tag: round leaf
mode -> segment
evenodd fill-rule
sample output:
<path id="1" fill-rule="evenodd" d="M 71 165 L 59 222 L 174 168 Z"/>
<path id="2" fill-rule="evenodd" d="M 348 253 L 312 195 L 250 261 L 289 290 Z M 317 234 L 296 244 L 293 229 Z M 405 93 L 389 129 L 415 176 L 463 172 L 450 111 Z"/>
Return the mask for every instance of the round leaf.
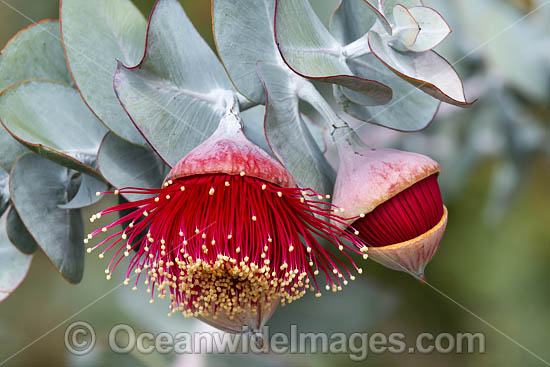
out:
<path id="1" fill-rule="evenodd" d="M 420 28 L 419 24 L 412 15 L 408 9 L 403 6 L 398 4 L 393 9 L 393 15 L 395 22 L 395 27 L 393 30 L 392 35 L 396 37 L 404 46 L 408 47 L 414 45 L 420 32 Z"/>
<path id="2" fill-rule="evenodd" d="M 410 13 L 418 23 L 420 27 L 420 31 L 413 45 L 407 48 L 416 52 L 423 52 L 432 49 L 441 43 L 451 32 L 451 30 L 449 26 L 442 16 L 434 9 L 427 7 L 414 7 L 409 9 Z"/>
<path id="3" fill-rule="evenodd" d="M 341 85 L 366 95 L 370 105 L 377 105 L 384 104 L 390 101 L 392 97 L 392 92 L 391 88 L 375 80 L 361 78 L 352 74 L 341 54 L 341 45 L 327 30 L 316 15 L 307 0 L 277 0 L 275 14 L 275 37 L 281 55 L 288 66 L 299 75 L 306 78 L 318 80 L 329 83 Z"/>
<path id="4" fill-rule="evenodd" d="M 6 223 L 7 213 L 6 213 L 0 217 L 0 302 L 4 301 L 22 282 L 25 278 L 30 267 L 32 256 L 23 254 L 15 248 L 9 240 L 6 233 Z"/>
<path id="5" fill-rule="evenodd" d="M 273 25 L 275 2 L 271 0 L 212 0 L 212 8 L 213 30 L 217 49 L 222 61 L 237 89 L 250 100 L 259 103 L 263 103 L 265 99 L 263 86 L 260 81 L 256 72 L 255 66 L 258 61 L 262 62 L 283 63 L 276 46 L 273 30 Z"/>
<path id="6" fill-rule="evenodd" d="M 440 105 L 440 101 L 421 91 L 394 74 L 372 55 L 366 55 L 350 61 L 350 68 L 358 75 L 366 74 L 371 75 L 376 75 L 376 79 L 391 85 L 394 91 L 394 98 L 385 106 L 365 106 L 362 99 L 363 95 L 341 87 L 334 88 L 335 98 L 345 112 L 360 120 L 372 123 L 400 131 L 417 131 L 426 128 L 434 119 Z"/>
<path id="7" fill-rule="evenodd" d="M 97 192 L 103 192 L 107 190 L 108 186 L 106 183 L 95 178 L 87 175 L 82 175 L 80 183 L 78 190 L 76 194 L 68 203 L 57 206 L 61 209 L 77 209 L 89 206 L 93 204 L 101 199 L 102 195 L 96 195 Z"/>
<path id="8" fill-rule="evenodd" d="M 60 37 L 58 20 L 45 20 L 31 25 L 17 33 L 6 45 L 0 53 L 0 92 L 14 84 L 30 78 L 37 78 L 60 81 L 69 84 L 73 83 L 66 65 L 65 57 Z M 4 129 L 0 127 L 0 167 L 9 171 L 17 158 L 28 150 L 14 139 Z"/>
<path id="9" fill-rule="evenodd" d="M 128 68 L 119 63 L 115 77 L 115 89 L 120 101 L 129 115 L 153 148 L 167 164 L 174 165 L 189 152 L 213 133 L 222 116 L 225 102 L 233 96 L 233 87 L 217 57 L 198 33 L 186 15 L 180 4 L 175 0 L 159 0 L 154 7 L 147 33 L 147 43 L 145 56 L 137 67 Z"/>
<path id="10" fill-rule="evenodd" d="M 333 170 L 326 160 L 301 116 L 298 105 L 299 101 L 293 88 L 289 83 L 288 75 L 276 65 L 266 64 L 258 64 L 258 72 L 265 86 L 266 100 L 265 133 L 269 144 L 276 157 L 281 161 L 300 185 L 312 188 L 320 193 L 331 193 L 335 178 Z"/>
<path id="11" fill-rule="evenodd" d="M 401 5 L 405 7 L 405 8 L 409 8 L 417 6 L 423 6 L 422 0 L 378 0 L 380 9 L 388 21 L 393 25 L 396 23 L 393 17 L 393 10 L 396 5 Z"/>
<path id="12" fill-rule="evenodd" d="M 460 78 L 452 66 L 442 57 L 434 51 L 429 51 L 421 53 L 413 52 L 399 52 L 392 49 L 382 38 L 378 33 L 371 31 L 368 37 L 369 45 L 372 53 L 393 72 L 426 93 L 444 102 L 463 107 L 470 106 L 473 102 L 467 102 L 464 93 L 464 88 Z"/>
<path id="13" fill-rule="evenodd" d="M 70 178 L 70 170 L 34 154 L 26 154 L 17 161 L 12 170 L 10 182 L 11 197 L 16 210 L 25 226 L 43 251 L 63 277 L 71 283 L 77 283 L 82 279 L 84 264 L 83 225 L 80 210 L 62 210 L 57 206 L 67 202 L 67 190 Z"/>
<path id="14" fill-rule="evenodd" d="M 165 176 L 165 166 L 155 153 L 140 146 L 129 143 L 117 137 L 115 134 L 108 133 L 101 145 L 98 155 L 98 165 L 101 172 L 108 182 L 116 188 L 130 187 L 153 188 L 160 188 Z M 142 199 L 144 195 L 124 194 L 129 201 Z"/>
<path id="15" fill-rule="evenodd" d="M 329 28 L 332 35 L 343 44 L 348 44 L 366 35 L 376 22 L 377 18 L 377 10 L 369 3 L 362 0 L 341 0 L 330 18 Z"/>
<path id="16" fill-rule="evenodd" d="M 99 177 L 101 176 L 94 168 L 98 148 L 102 138 L 107 131 L 82 102 L 77 92 L 74 88 L 54 82 L 31 80 L 8 89 L 0 97 L 0 119 L 5 128 L 18 140 L 37 153 L 68 167 Z"/>
<path id="17" fill-rule="evenodd" d="M 60 40 L 59 24 L 57 20 L 44 20 L 33 24 L 17 33 L 6 45 L 0 54 L 0 91 L 5 89 L 14 84 L 27 79 L 36 78 L 59 81 L 68 84 L 72 84 L 72 80 L 66 65 L 65 57 L 62 44 Z"/>
<path id="18" fill-rule="evenodd" d="M 33 254 L 38 248 L 38 246 L 22 222 L 16 211 L 13 207 L 10 207 L 7 214 L 6 227 L 7 235 L 11 243 L 19 249 L 19 250 L 25 254 Z"/>
<path id="19" fill-rule="evenodd" d="M 75 82 L 85 102 L 104 124 L 111 130 L 123 138 L 130 141 L 145 144 L 143 138 L 124 112 L 116 98 L 113 88 L 113 76 L 115 72 L 118 59 L 128 65 L 134 65 L 142 58 L 145 41 L 146 23 L 145 19 L 138 9 L 128 0 L 62 0 L 60 7 L 61 31 L 68 64 Z"/>

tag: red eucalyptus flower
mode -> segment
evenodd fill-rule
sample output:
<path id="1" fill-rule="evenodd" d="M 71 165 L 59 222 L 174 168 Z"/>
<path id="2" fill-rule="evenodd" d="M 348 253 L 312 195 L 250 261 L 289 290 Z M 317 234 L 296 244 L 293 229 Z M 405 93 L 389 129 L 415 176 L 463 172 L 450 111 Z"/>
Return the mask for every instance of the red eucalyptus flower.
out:
<path id="1" fill-rule="evenodd" d="M 144 194 L 143 200 L 119 205 L 102 211 L 92 217 L 92 221 L 104 215 L 131 209 L 131 213 L 92 233 L 84 242 L 101 232 L 122 225 L 121 229 L 87 251 L 103 247 L 100 257 L 110 250 L 116 251 L 106 270 L 107 279 L 125 256 L 130 258 L 125 283 L 133 282 L 135 290 L 142 276 L 152 301 L 156 292 L 160 298 L 171 297 L 170 312 L 181 311 L 185 317 L 198 317 L 224 330 L 239 332 L 245 326 L 259 329 L 271 315 L 280 301 L 289 303 L 302 297 L 308 288 L 319 288 L 316 277 L 321 271 L 324 275 L 327 290 L 338 290 L 354 277 L 348 267 L 334 254 L 321 246 L 316 237 L 322 238 L 340 250 L 348 259 L 355 270 L 362 272 L 343 250 L 347 249 L 358 253 L 366 250 L 365 246 L 351 234 L 337 227 L 336 223 L 344 223 L 331 206 L 320 201 L 323 197 L 309 189 L 299 189 L 287 170 L 264 151 L 250 142 L 243 133 L 238 115 L 228 112 L 213 135 L 174 166 L 160 189 L 123 188 L 113 193 Z M 350 241 L 347 245 L 339 237 Z M 132 273 L 137 274 L 133 281 Z"/>
<path id="2" fill-rule="evenodd" d="M 424 280 L 424 268 L 435 254 L 447 224 L 447 210 L 443 204 L 437 178 L 440 168 L 438 163 L 427 157 L 419 154 L 390 149 L 372 149 L 365 146 L 351 130 L 340 128 L 335 134 L 339 141 L 340 165 L 334 193 L 334 205 L 344 208 L 349 219 L 344 220 L 348 226 L 353 224 L 353 228 L 347 229 L 354 232 L 370 247 L 369 254 L 372 259 L 392 269 L 409 272 Z"/>

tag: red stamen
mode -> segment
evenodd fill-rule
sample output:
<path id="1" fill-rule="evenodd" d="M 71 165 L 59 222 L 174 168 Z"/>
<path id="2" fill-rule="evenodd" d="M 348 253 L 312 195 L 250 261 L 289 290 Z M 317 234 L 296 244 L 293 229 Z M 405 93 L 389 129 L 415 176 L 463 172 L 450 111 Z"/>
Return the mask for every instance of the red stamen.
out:
<path id="1" fill-rule="evenodd" d="M 313 235 L 319 236 L 342 252 L 358 272 L 362 272 L 343 249 L 358 253 L 364 252 L 366 248 L 360 240 L 330 222 L 344 223 L 343 218 L 336 215 L 331 204 L 306 199 L 319 195 L 310 189 L 284 188 L 253 177 L 221 174 L 181 177 L 173 182 L 169 181 L 160 189 L 124 188 L 117 192 L 147 195 L 146 199 L 119 205 L 102 211 L 99 216 L 131 209 L 131 213 L 92 233 L 92 237 L 120 224 L 124 228 L 92 248 L 108 245 L 103 253 L 112 248 L 117 249 L 106 271 L 109 276 L 123 258 L 135 250 L 126 273 L 128 284 L 132 272 L 136 273 L 136 287 L 142 271 L 152 297 L 157 287 L 160 299 L 170 294 L 172 311 L 182 311 L 185 316 L 217 315 L 221 311 L 232 317 L 244 310 L 255 310 L 258 304 L 279 299 L 283 302 L 291 302 L 303 296 L 307 288 L 311 288 L 310 279 L 318 286 L 316 276 L 320 270 L 325 273 L 328 290 L 341 290 L 341 286 L 347 284 L 347 278 L 354 279 L 349 270 L 337 256 L 323 247 Z M 340 238 L 348 240 L 352 244 L 344 244 Z"/>
<path id="2" fill-rule="evenodd" d="M 363 218 L 359 219 L 352 224 L 359 232 L 359 236 L 370 246 L 380 247 L 403 242 L 417 237 L 433 228 L 441 219 L 443 215 L 443 205 L 436 174 L 434 174 L 418 182 L 377 207 Z"/>

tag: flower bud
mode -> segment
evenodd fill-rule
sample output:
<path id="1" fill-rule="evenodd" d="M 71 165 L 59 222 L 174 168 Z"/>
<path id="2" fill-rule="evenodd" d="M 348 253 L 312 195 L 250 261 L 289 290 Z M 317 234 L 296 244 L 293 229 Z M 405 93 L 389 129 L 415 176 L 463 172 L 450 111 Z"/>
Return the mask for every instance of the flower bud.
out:
<path id="1" fill-rule="evenodd" d="M 447 221 L 447 210 L 443 205 L 437 179 L 440 169 L 439 164 L 426 156 L 419 154 L 390 149 L 372 149 L 364 145 L 352 130 L 340 128 L 335 131 L 340 157 L 340 164 L 335 187 L 333 205 L 345 209 L 347 230 L 353 232 L 367 244 L 369 257 L 387 267 L 395 270 L 407 272 L 420 279 L 424 279 L 424 268 L 434 255 L 444 232 Z"/>
<path id="2" fill-rule="evenodd" d="M 365 246 L 360 240 L 332 223 L 343 223 L 343 218 L 336 216 L 330 204 L 319 201 L 317 193 L 310 189 L 298 188 L 290 173 L 277 161 L 246 138 L 237 112 L 229 109 L 212 136 L 193 150 L 174 166 L 159 189 L 121 188 L 114 193 L 143 194 L 143 199 L 109 208 L 93 216 L 92 220 L 116 212 L 125 212 L 119 219 L 89 235 L 85 243 L 98 234 L 121 227 L 123 228 L 90 249 L 88 253 L 104 246 L 99 258 L 112 248 L 115 252 L 105 271 L 109 280 L 114 269 L 125 257 L 129 257 L 125 285 L 133 281 L 136 291 L 141 278 L 152 298 L 170 298 L 170 314 L 178 312 L 187 317 L 195 317 L 226 331 L 241 332 L 246 328 L 257 333 L 279 305 L 293 302 L 304 296 L 309 288 L 321 296 L 320 289 L 338 291 L 353 277 L 351 270 L 362 271 L 350 258 L 347 252 L 360 253 Z M 318 242 L 316 235 L 326 239 L 336 250 L 345 253 L 352 266 L 345 264 Z"/>

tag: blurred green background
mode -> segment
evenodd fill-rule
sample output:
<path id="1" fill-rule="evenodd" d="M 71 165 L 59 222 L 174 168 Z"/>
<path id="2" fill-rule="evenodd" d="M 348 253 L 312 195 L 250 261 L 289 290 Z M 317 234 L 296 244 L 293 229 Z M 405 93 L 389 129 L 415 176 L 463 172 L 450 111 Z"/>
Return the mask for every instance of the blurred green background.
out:
<path id="1" fill-rule="evenodd" d="M 152 354 L 117 355 L 106 349 L 108 331 L 117 323 L 129 323 L 138 331 L 160 332 L 194 330 L 201 325 L 194 320 L 167 319 L 162 305 L 149 306 L 145 296 L 116 286 L 123 280 L 119 277 L 107 282 L 102 274 L 104 267 L 96 257 L 88 257 L 83 282 L 75 286 L 67 284 L 39 251 L 36 255 L 27 278 L 18 290 L 0 305 L 0 362 L 16 353 L 6 366 L 61 366 L 134 365 L 155 366 L 289 365 L 458 366 L 540 366 L 544 364 L 518 344 L 550 362 L 550 93 L 550 2 L 545 0 L 433 0 L 424 2 L 438 9 L 447 19 L 454 31 L 439 50 L 452 62 L 460 60 L 455 66 L 464 78 L 467 97 L 480 99 L 473 108 L 466 110 L 443 106 L 438 118 L 426 131 L 416 134 L 401 134 L 371 126 L 360 129 L 361 134 L 373 147 L 386 145 L 429 154 L 442 163 L 441 184 L 450 213 L 447 231 L 437 255 L 427 269 L 426 276 L 432 288 L 403 273 L 396 273 L 371 261 L 364 276 L 341 293 L 316 300 L 312 297 L 278 310 L 271 323 L 275 329 L 282 330 L 290 323 L 298 323 L 300 330 L 341 330 L 347 332 L 403 332 L 411 344 L 421 332 L 483 332 L 486 339 L 486 352 L 482 354 L 370 354 L 366 362 L 353 363 L 344 355 L 286 356 L 265 359 L 253 357 L 233 358 L 198 357 Z M 58 0 L 0 0 L 0 43 L 5 44 L 13 34 L 33 21 L 58 17 Z M 92 323 L 98 335 L 97 346 L 93 353 L 84 357 L 71 356 L 65 349 L 63 339 L 66 326 L 77 319 Z M 210 1 L 181 0 L 188 14 L 204 37 L 213 45 L 210 18 Z M 325 22 L 337 1 L 311 0 Z M 154 0 L 135 0 L 135 4 L 147 15 Z"/>

